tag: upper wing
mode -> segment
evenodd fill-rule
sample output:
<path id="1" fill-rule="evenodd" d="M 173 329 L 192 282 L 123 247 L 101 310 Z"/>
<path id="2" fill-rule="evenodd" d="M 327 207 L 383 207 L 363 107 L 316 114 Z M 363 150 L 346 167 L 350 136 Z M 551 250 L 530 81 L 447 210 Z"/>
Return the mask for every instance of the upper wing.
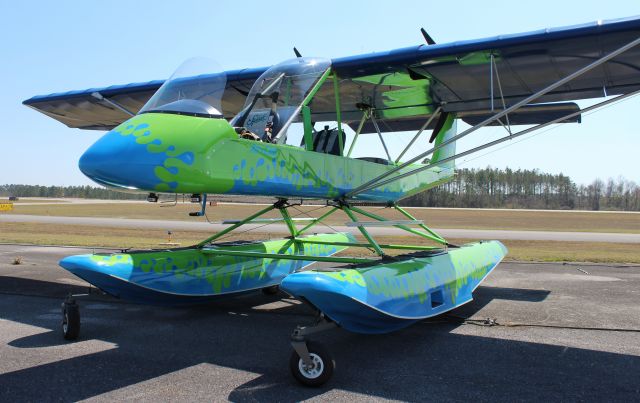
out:
<path id="1" fill-rule="evenodd" d="M 127 120 L 130 116 L 127 112 L 121 110 L 108 101 L 113 101 L 133 114 L 137 113 L 164 82 L 164 80 L 157 80 L 144 83 L 136 83 L 99 88 L 36 96 L 22 102 L 33 108 L 73 128 L 104 130 L 110 129 Z M 227 118 L 233 117 L 240 109 L 253 83 L 267 68 L 247 69 L 226 72 L 227 82 L 223 102 L 223 109 Z"/>
<path id="2" fill-rule="evenodd" d="M 422 45 L 379 53 L 332 59 L 332 67 L 339 77 L 342 119 L 350 123 L 360 119 L 361 112 L 356 105 L 365 103 L 373 107 L 379 120 L 386 122 L 390 131 L 417 128 L 439 105 L 446 111 L 455 112 L 466 121 L 491 113 L 492 100 L 495 109 L 514 104 L 620 47 L 640 37 L 640 17 L 482 39 L 434 45 Z M 72 127 L 109 129 L 127 119 L 127 114 L 91 95 L 96 92 L 117 101 L 135 114 L 163 81 L 152 82 L 33 97 L 24 103 Z M 535 102 L 553 102 L 584 99 L 627 93 L 640 88 L 640 47 L 635 47 L 574 80 L 542 96 Z M 227 87 L 223 101 L 223 111 L 228 118 L 239 111 L 253 82 L 266 68 L 227 72 Z M 336 120 L 332 83 L 327 82 L 314 98 L 312 109 L 314 120 Z M 535 123 L 542 118 L 531 108 L 522 122 Z M 575 109 L 573 103 L 555 107 L 556 112 L 562 108 Z M 542 113 L 548 113 L 549 105 L 534 106 L 543 109 Z"/>

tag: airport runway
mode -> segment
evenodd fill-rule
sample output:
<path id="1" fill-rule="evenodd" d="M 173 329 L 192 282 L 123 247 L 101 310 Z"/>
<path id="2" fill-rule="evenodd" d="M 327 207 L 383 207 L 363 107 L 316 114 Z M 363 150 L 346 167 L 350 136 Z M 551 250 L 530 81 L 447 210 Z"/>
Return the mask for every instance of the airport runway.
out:
<path id="1" fill-rule="evenodd" d="M 133 219 L 113 218 L 45 216 L 10 214 L 12 215 L 0 215 L 0 222 L 26 222 L 33 223 L 81 225 L 104 227 L 119 227 L 143 229 L 157 229 L 177 231 L 202 231 L 217 232 L 229 226 L 218 223 L 210 223 L 186 221 Z M 622 243 L 640 243 L 640 234 L 580 232 L 528 231 L 497 230 L 455 229 L 433 229 L 446 238 L 515 240 L 564 241 L 599 242 Z M 265 232 L 281 234 L 289 234 L 288 228 L 283 224 L 270 224 L 267 228 L 263 224 L 245 225 L 242 229 L 260 229 L 256 232 Z M 372 227 L 367 230 L 374 235 L 406 235 L 406 232 L 400 229 L 389 227 Z M 333 232 L 333 230 L 358 233 L 358 228 L 343 226 L 337 226 L 327 227 L 319 224 L 317 231 L 328 231 Z"/>
<path id="2" fill-rule="evenodd" d="M 284 298 L 251 295 L 197 308 L 156 308 L 126 304 L 112 298 L 95 295 L 81 302 L 82 323 L 81 338 L 76 343 L 64 342 L 60 333 L 60 303 L 66 293 L 87 291 L 87 285 L 58 267 L 56 262 L 65 255 L 89 252 L 81 249 L 1 245 L 0 256 L 0 401 L 103 401 L 126 400 L 149 401 L 365 401 L 389 399 L 408 401 L 639 401 L 640 392 L 640 266 L 627 266 L 502 263 L 476 292 L 474 301 L 453 312 L 456 316 L 476 319 L 495 318 L 499 324 L 525 323 L 532 327 L 483 326 L 459 323 L 453 316 L 426 321 L 389 335 L 361 336 L 338 329 L 314 337 L 328 347 L 338 362 L 333 379 L 319 390 L 299 386 L 288 373 L 289 335 L 294 326 L 312 321 L 311 312 L 298 302 Z M 15 256 L 23 256 L 23 264 L 16 266 L 9 264 Z M 635 332 L 592 329 L 631 329 Z"/>

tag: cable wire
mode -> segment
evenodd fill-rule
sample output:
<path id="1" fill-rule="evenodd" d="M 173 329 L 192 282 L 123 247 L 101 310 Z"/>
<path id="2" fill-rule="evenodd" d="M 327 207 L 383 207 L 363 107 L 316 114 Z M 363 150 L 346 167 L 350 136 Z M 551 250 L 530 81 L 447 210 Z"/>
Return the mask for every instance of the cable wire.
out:
<path id="1" fill-rule="evenodd" d="M 495 318 L 476 319 L 455 315 L 445 315 L 443 321 L 425 322 L 428 323 L 437 323 L 452 322 L 464 325 L 472 325 L 484 327 L 492 327 L 496 326 L 503 327 L 524 327 L 547 328 L 562 329 L 579 330 L 602 331 L 608 331 L 634 333 L 640 333 L 640 329 L 628 328 L 595 327 L 583 326 L 556 325 L 537 323 L 525 323 L 513 322 L 501 323 Z"/>

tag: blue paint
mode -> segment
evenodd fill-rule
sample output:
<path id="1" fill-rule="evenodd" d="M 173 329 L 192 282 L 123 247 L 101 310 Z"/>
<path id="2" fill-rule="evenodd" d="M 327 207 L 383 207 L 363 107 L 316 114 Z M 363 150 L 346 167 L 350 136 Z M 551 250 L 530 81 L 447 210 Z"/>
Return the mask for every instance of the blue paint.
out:
<path id="1" fill-rule="evenodd" d="M 226 295 L 233 295 L 279 284 L 288 275 L 313 263 L 312 261 L 256 259 L 243 257 L 224 257 L 205 253 L 210 247 L 203 250 L 195 249 L 174 249 L 159 255 L 155 252 L 143 251 L 117 255 L 115 261 L 102 259 L 100 255 L 79 255 L 66 257 L 58 263 L 65 269 L 110 294 L 134 302 L 160 305 L 167 304 L 183 304 L 200 303 Z M 301 245 L 297 248 L 290 246 L 285 253 L 303 253 L 310 256 L 328 256 L 346 248 L 306 246 Z M 349 234 L 324 234 L 307 238 L 352 242 L 356 240 Z M 262 252 L 271 248 L 268 241 L 242 245 L 240 250 Z M 167 255 L 167 253 L 175 254 L 175 258 Z M 252 272 L 252 277 L 246 274 Z"/>
<path id="2" fill-rule="evenodd" d="M 462 246 L 465 248 L 475 248 L 476 252 L 460 256 L 462 249 L 451 249 L 446 253 L 424 257 L 410 257 L 403 261 L 389 264 L 365 265 L 355 269 L 361 274 L 360 281 L 366 284 L 346 281 L 346 273 L 340 273 L 343 281 L 313 270 L 293 273 L 282 281 L 281 289 L 298 298 L 302 298 L 347 330 L 359 333 L 384 333 L 394 331 L 423 319 L 441 314 L 470 301 L 474 290 L 498 264 L 507 252 L 505 247 L 497 241 Z M 417 293 L 400 292 L 400 287 L 380 287 L 380 283 L 401 285 L 398 280 L 406 281 L 405 289 L 409 282 L 426 286 Z M 439 303 L 432 303 L 431 296 L 435 291 L 441 293 L 443 300 Z M 453 265 L 456 260 L 463 265 Z"/>

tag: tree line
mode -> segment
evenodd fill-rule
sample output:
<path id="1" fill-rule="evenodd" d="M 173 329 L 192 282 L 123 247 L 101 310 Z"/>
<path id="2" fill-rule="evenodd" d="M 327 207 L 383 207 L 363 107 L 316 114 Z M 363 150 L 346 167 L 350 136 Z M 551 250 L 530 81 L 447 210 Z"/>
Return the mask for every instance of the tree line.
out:
<path id="1" fill-rule="evenodd" d="M 428 191 L 413 196 L 403 200 L 403 204 L 409 206 L 443 207 L 495 208 L 560 209 L 640 211 L 640 187 L 634 182 L 623 178 L 603 180 L 597 178 L 589 185 L 576 185 L 567 175 L 542 173 L 538 170 L 524 170 L 500 169 L 488 167 L 483 169 L 460 169 L 453 180 Z"/>
<path id="2" fill-rule="evenodd" d="M 61 198 L 76 198 L 99 199 L 145 199 L 147 194 L 127 193 L 114 191 L 103 187 L 85 186 L 49 186 L 33 185 L 8 184 L 4 185 L 0 185 L 0 197 L 7 197 L 13 196 L 20 197 L 38 197 Z"/>
<path id="3" fill-rule="evenodd" d="M 623 178 L 603 180 L 597 179 L 588 185 L 576 185 L 567 175 L 542 173 L 538 170 L 524 170 L 500 169 L 488 167 L 483 169 L 460 169 L 453 180 L 429 190 L 403 200 L 401 204 L 408 206 L 441 207 L 553 209 L 610 210 L 640 211 L 640 187 L 634 182 Z M 101 187 L 85 186 L 48 186 L 7 184 L 0 186 L 0 196 L 34 197 L 110 199 L 146 199 L 146 194 L 118 192 Z M 247 201 L 247 198 L 238 197 L 236 201 Z"/>

